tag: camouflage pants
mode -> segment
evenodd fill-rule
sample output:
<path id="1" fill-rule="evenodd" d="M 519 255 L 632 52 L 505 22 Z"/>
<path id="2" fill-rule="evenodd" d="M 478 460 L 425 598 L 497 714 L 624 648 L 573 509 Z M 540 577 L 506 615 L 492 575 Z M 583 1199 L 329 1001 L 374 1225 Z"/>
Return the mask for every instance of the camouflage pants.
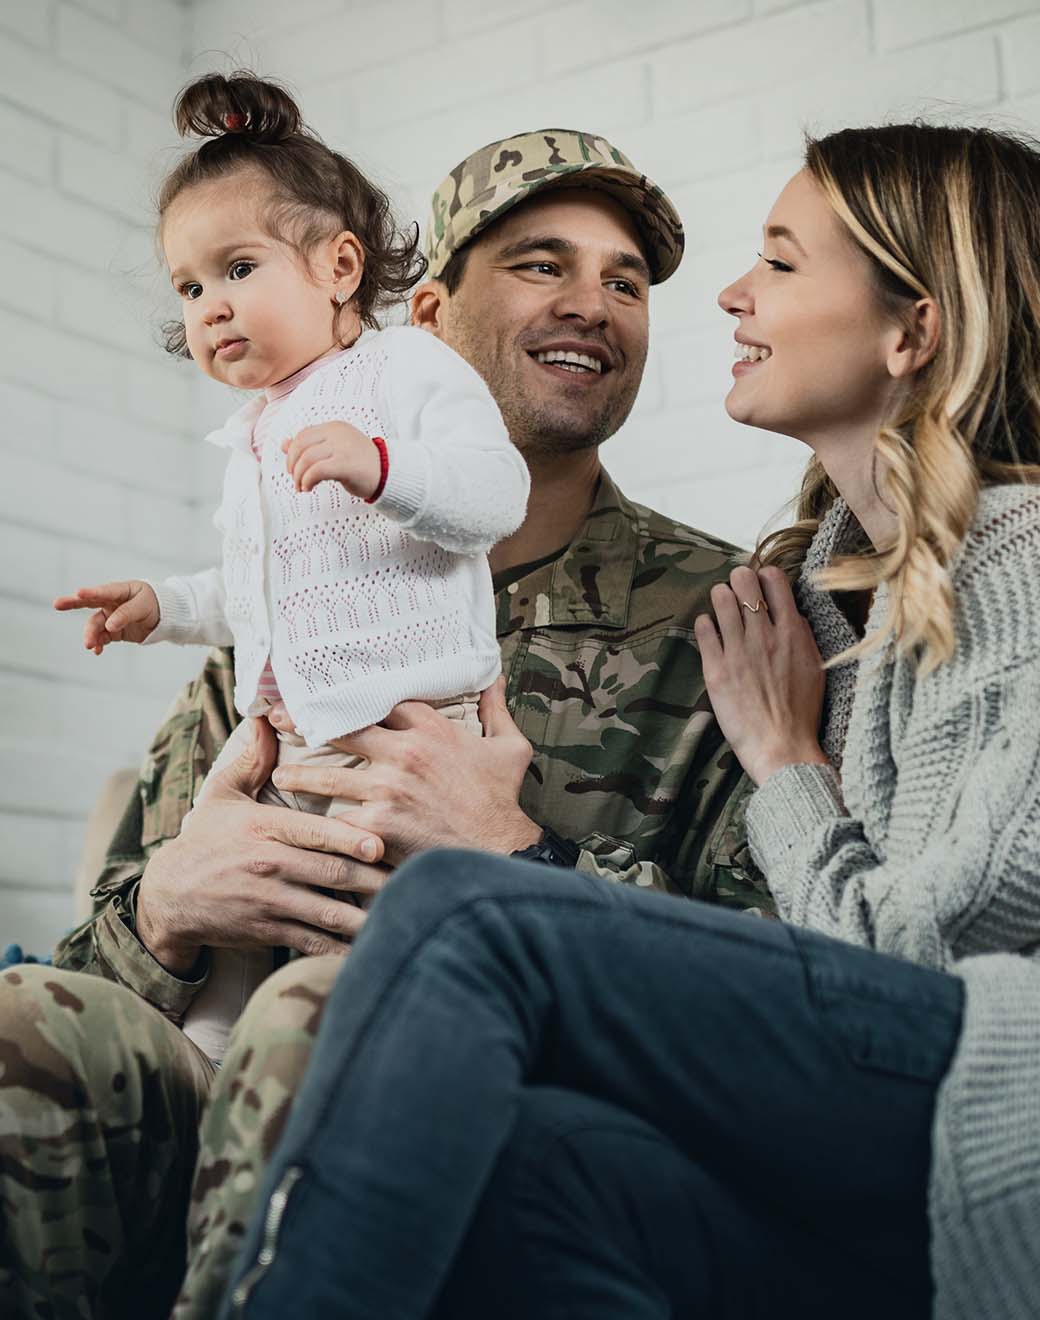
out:
<path id="1" fill-rule="evenodd" d="M 247 1006 L 220 1074 L 180 1031 L 137 995 L 101 978 L 39 966 L 18 967 L 0 974 L 0 1314 L 44 1320 L 166 1320 L 185 1264 L 185 1213 L 188 1206 L 188 1273 L 175 1312 L 178 1317 L 210 1317 L 216 1308 L 264 1163 L 283 1125 L 297 1081 L 306 1066 L 322 1006 L 340 964 L 338 958 L 298 959 L 267 980 Z"/>

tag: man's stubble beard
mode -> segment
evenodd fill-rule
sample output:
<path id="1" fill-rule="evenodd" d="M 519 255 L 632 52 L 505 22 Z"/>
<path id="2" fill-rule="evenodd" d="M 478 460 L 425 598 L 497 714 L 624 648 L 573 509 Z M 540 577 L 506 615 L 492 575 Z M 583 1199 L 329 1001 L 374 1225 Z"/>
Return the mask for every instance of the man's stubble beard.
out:
<path id="1" fill-rule="evenodd" d="M 447 341 L 484 379 L 501 412 L 512 442 L 520 452 L 530 456 L 559 457 L 597 447 L 619 430 L 633 407 L 642 376 L 646 352 L 638 363 L 628 360 L 625 367 L 631 378 L 629 384 L 621 393 L 611 393 L 596 406 L 570 407 L 561 401 L 558 406 L 534 397 L 534 390 L 524 390 L 515 365 L 524 349 L 510 345 L 517 356 L 500 357 L 495 352 L 495 343 L 472 331 L 461 316 L 453 322 Z"/>

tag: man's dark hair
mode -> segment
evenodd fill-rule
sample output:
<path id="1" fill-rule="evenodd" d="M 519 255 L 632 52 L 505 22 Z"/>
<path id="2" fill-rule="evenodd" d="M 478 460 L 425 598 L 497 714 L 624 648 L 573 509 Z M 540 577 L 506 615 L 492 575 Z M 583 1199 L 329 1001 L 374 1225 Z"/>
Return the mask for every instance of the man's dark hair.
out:
<path id="1" fill-rule="evenodd" d="M 445 286 L 450 296 L 454 296 L 461 284 L 471 250 L 472 244 L 467 242 L 459 251 L 454 252 L 438 278 Z"/>

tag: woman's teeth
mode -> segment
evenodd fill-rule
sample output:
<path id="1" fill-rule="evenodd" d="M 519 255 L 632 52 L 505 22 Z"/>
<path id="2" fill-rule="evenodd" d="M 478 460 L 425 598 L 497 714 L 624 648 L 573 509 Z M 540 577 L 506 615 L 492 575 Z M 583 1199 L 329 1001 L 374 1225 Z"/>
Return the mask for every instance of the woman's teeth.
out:
<path id="1" fill-rule="evenodd" d="M 736 360 L 752 363 L 767 360 L 771 355 L 771 349 L 761 346 L 737 343 L 734 355 Z"/>
<path id="2" fill-rule="evenodd" d="M 539 363 L 552 364 L 573 371 L 592 371 L 599 375 L 602 371 L 602 363 L 596 358 L 573 351 L 562 351 L 557 350 L 535 353 L 535 358 Z"/>

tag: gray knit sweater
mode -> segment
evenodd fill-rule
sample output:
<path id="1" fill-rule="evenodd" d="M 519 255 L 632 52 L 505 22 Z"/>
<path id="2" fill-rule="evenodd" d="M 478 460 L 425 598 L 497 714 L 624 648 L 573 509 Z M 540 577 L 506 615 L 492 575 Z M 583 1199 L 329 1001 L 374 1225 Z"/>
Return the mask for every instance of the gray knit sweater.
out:
<path id="1" fill-rule="evenodd" d="M 747 814 L 750 846 L 785 919 L 849 941 L 954 973 L 966 983 L 965 1014 L 959 1046 L 936 1103 L 930 1195 L 936 1320 L 1036 1320 L 1040 1315 L 1040 488 L 1006 485 L 982 492 L 971 529 L 954 563 L 956 653 L 952 659 L 921 679 L 911 659 L 897 657 L 891 644 L 873 657 L 828 671 L 822 744 L 832 764 L 788 766 L 768 778 L 751 799 Z M 825 660 L 855 643 L 855 634 L 829 594 L 812 588 L 811 575 L 863 536 L 847 507 L 839 500 L 822 523 L 807 557 L 798 593 Z M 886 608 L 886 590 L 880 588 L 866 629 L 877 628 Z"/>

